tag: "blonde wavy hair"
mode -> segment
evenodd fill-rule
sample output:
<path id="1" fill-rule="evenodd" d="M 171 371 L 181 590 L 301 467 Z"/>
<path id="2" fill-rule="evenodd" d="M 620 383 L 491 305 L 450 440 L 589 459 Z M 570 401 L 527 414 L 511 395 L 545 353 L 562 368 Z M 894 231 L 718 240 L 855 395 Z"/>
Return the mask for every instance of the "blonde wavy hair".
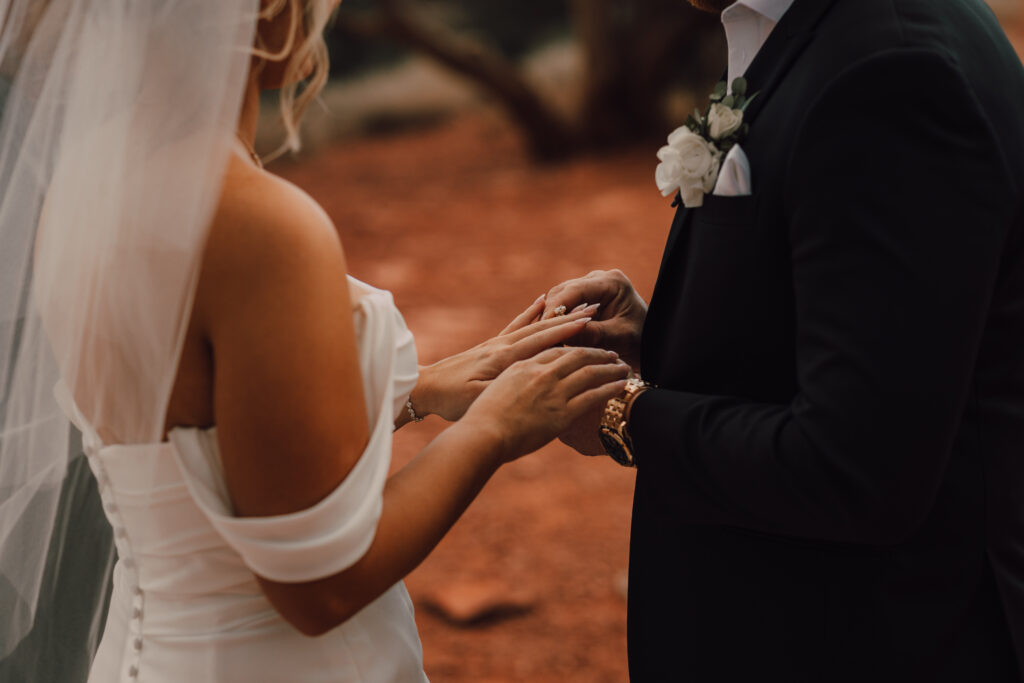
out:
<path id="1" fill-rule="evenodd" d="M 328 80 L 329 58 L 323 34 L 331 15 L 330 0 L 264 0 L 259 15 L 260 20 L 271 20 L 284 11 L 290 11 L 289 33 L 283 46 L 276 52 L 269 52 L 258 34 L 252 51 L 254 56 L 273 62 L 285 62 L 284 75 L 284 85 L 280 90 L 280 114 L 285 133 L 285 139 L 280 147 L 268 156 L 267 161 L 289 151 L 298 151 L 300 147 L 299 125 L 305 112 L 322 90 Z M 298 42 L 302 25 L 302 43 Z M 312 68 L 307 74 L 310 63 Z"/>

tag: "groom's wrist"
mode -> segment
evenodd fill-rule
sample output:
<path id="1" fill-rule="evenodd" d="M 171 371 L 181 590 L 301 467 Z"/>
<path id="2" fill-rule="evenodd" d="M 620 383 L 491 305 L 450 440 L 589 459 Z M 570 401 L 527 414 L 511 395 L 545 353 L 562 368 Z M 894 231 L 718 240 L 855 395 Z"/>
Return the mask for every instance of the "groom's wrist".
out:
<path id="1" fill-rule="evenodd" d="M 633 408 L 640 396 L 648 390 L 653 385 L 641 379 L 638 374 L 633 380 L 633 386 L 627 387 L 624 398 L 623 421 L 623 431 L 628 445 L 632 453 L 634 460 L 636 460 L 635 441 L 632 433 L 630 420 Z"/>
<path id="2" fill-rule="evenodd" d="M 624 413 L 623 419 L 627 433 L 629 433 L 630 427 L 630 420 L 633 408 L 638 398 L 652 386 L 649 383 L 643 382 L 642 386 L 632 393 L 626 395 Z"/>
<path id="3" fill-rule="evenodd" d="M 627 467 L 635 467 L 637 463 L 636 455 L 632 439 L 628 428 L 630 413 L 635 400 L 652 385 L 635 376 L 627 384 L 622 394 L 609 400 L 606 405 L 599 429 L 599 436 L 607 454 L 618 463 Z"/>

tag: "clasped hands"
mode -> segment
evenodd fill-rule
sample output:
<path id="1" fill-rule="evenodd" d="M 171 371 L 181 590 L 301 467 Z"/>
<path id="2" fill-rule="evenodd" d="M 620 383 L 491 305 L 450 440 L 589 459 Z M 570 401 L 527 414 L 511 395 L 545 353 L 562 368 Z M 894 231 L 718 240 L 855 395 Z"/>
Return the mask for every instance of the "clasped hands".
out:
<path id="1" fill-rule="evenodd" d="M 494 386 L 489 393 L 508 393 L 513 390 L 511 378 L 496 383 L 499 377 L 516 374 L 507 370 L 530 360 L 545 360 L 548 356 L 572 354 L 588 379 L 593 386 L 567 411 L 551 410 L 550 423 L 540 426 L 539 432 L 558 436 L 563 442 L 585 455 L 597 455 L 605 453 L 598 437 L 598 429 L 607 399 L 614 395 L 610 382 L 621 381 L 640 369 L 640 335 L 648 307 L 621 270 L 597 271 L 557 285 L 535 301 L 496 336 L 470 349 L 420 369 L 420 379 L 410 399 L 418 415 L 435 414 L 450 422 L 460 420 L 471 408 L 478 397 L 495 384 L 509 387 Z M 524 368 L 517 368 L 521 385 L 526 376 Z M 498 406 L 501 399 L 481 402 Z M 516 415 L 504 415 L 508 419 L 516 423 Z M 603 382 L 603 391 L 599 392 L 597 382 Z"/>

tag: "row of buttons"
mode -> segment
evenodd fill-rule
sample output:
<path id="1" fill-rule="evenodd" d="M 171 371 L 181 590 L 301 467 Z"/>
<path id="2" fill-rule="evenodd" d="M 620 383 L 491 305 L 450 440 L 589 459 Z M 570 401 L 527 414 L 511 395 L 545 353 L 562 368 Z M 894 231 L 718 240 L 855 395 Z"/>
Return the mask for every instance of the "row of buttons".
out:
<path id="1" fill-rule="evenodd" d="M 93 461 L 101 496 L 105 500 L 104 508 L 112 525 L 121 565 L 125 570 L 134 571 L 136 565 L 131 556 L 127 533 L 123 525 L 118 507 L 114 502 L 109 479 L 102 462 L 90 453 L 89 456 Z M 141 628 L 143 613 L 144 596 L 136 574 L 135 578 L 132 601 L 132 613 L 129 627 L 133 659 L 127 668 L 127 676 L 132 681 L 137 681 L 140 673 L 139 663 L 144 642 L 141 636 Z"/>

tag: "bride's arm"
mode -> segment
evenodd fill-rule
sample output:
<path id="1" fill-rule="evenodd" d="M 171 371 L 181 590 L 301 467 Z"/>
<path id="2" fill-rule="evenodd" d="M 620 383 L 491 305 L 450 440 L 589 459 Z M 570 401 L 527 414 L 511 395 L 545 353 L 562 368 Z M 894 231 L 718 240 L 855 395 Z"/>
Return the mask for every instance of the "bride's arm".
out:
<path id="1" fill-rule="evenodd" d="M 212 348 L 214 360 L 214 406 L 224 470 L 235 513 L 241 517 L 264 517 L 305 511 L 335 491 L 356 464 L 367 443 L 369 431 L 351 315 L 338 315 L 349 303 L 344 252 L 329 220 L 311 200 L 281 181 L 260 179 L 222 206 L 208 242 L 196 305 L 196 319 Z M 346 620 L 407 574 L 432 549 L 502 462 L 540 447 L 576 415 L 620 391 L 625 369 L 600 350 L 556 349 L 514 366 L 479 398 L 465 418 L 437 438 L 411 464 L 390 479 L 384 491 L 383 510 L 370 548 L 354 565 L 325 578 L 296 584 L 260 579 L 264 592 L 283 616 L 305 634 L 320 634 Z M 584 320 L 564 322 L 565 338 L 581 330 Z"/>
<path id="2" fill-rule="evenodd" d="M 207 242 L 196 299 L 194 320 L 211 347 L 213 359 L 213 406 L 223 464 L 236 513 L 241 516 L 270 516 L 308 507 L 325 497 L 349 473 L 367 444 L 369 431 L 352 316 L 338 313 L 352 309 L 344 255 L 337 234 L 320 208 L 299 190 L 267 174 L 237 169 L 230 175 Z"/>

